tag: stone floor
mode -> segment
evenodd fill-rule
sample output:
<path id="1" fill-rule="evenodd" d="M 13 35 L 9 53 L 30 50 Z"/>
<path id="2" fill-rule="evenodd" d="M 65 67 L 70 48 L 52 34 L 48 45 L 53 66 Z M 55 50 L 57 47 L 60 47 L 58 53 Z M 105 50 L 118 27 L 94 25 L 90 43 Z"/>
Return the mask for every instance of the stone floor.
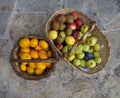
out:
<path id="1" fill-rule="evenodd" d="M 120 43 L 120 0 L 0 0 L 0 55 L 0 98 L 120 98 Z M 81 74 L 79 73 L 70 66 L 64 61 L 61 59 L 56 65 L 55 73 L 54 71 L 49 78 L 40 80 L 38 81 L 33 81 L 25 80 L 17 76 L 11 67 L 11 65 L 9 62 L 10 53 L 14 43 L 24 32 L 12 33 L 10 32 L 11 24 L 17 15 L 18 16 L 25 14 L 29 15 L 31 13 L 39 16 L 40 20 L 40 23 L 37 23 L 40 25 L 40 29 L 39 33 L 44 35 L 44 32 L 45 24 L 50 16 L 51 15 L 57 10 L 62 8 L 74 8 L 82 12 L 88 16 L 92 19 L 96 21 L 99 26 L 106 36 L 109 41 L 110 48 L 110 55 L 109 60 L 107 64 L 103 70 L 95 74 L 91 75 L 87 75 Z M 25 19 L 27 20 L 23 23 L 25 24 L 29 19 Z M 34 22 L 38 22 L 37 21 L 33 19 Z M 19 25 L 23 26 L 22 24 Z"/>

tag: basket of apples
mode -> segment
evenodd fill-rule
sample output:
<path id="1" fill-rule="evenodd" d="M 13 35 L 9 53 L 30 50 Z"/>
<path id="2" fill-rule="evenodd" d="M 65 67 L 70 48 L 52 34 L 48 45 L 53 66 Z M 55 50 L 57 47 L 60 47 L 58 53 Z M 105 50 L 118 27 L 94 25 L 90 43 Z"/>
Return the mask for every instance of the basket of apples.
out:
<path id="1" fill-rule="evenodd" d="M 54 47 L 58 52 L 64 59 L 65 60 L 76 69 L 81 72 L 89 74 L 95 73 L 103 69 L 108 60 L 109 54 L 110 47 L 109 49 L 108 41 L 101 31 L 100 30 L 96 23 L 97 22 L 92 21 L 92 20 L 82 13 L 74 9 L 61 9 L 54 13 L 47 22 L 45 32 L 46 30 L 46 35 L 52 43 Z"/>
<path id="2" fill-rule="evenodd" d="M 13 48 L 11 52 L 10 61 L 12 67 L 16 74 L 21 77 L 28 80 L 39 80 L 43 78 L 47 78 L 55 69 L 55 63 L 57 62 L 58 58 L 57 52 L 55 50 L 52 45 L 47 38 L 42 37 L 36 34 L 37 35 L 27 35 L 19 39 L 17 43 L 13 46 Z"/>

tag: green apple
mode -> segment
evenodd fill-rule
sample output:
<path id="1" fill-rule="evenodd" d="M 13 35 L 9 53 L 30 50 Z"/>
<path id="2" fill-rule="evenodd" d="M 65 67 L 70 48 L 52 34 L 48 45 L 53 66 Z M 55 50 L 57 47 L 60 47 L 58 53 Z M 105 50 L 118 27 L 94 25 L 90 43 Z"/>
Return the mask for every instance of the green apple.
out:
<path id="1" fill-rule="evenodd" d="M 76 58 L 73 60 L 73 64 L 76 66 L 79 66 L 81 62 L 80 61 L 80 60 Z"/>
<path id="2" fill-rule="evenodd" d="M 73 36 L 67 36 L 65 39 L 66 44 L 69 45 L 73 45 L 75 42 L 75 40 Z"/>
<path id="3" fill-rule="evenodd" d="M 80 66 L 82 67 L 86 67 L 86 61 L 84 60 L 80 60 Z"/>
<path id="4" fill-rule="evenodd" d="M 99 52 L 94 52 L 93 55 L 94 53 L 94 57 L 99 57 L 100 56 Z"/>
<path id="5" fill-rule="evenodd" d="M 90 48 L 88 52 L 91 53 L 95 50 L 91 47 Z"/>
<path id="6" fill-rule="evenodd" d="M 102 60 L 101 57 L 95 57 L 95 61 L 97 64 L 101 63 Z"/>
<path id="7" fill-rule="evenodd" d="M 68 62 L 69 61 L 73 61 L 71 60 L 75 59 L 75 55 L 73 54 L 67 57 Z"/>
<path id="8" fill-rule="evenodd" d="M 83 47 L 83 51 L 88 52 L 90 50 L 90 46 L 86 44 L 84 44 Z"/>
<path id="9" fill-rule="evenodd" d="M 77 54 L 83 51 L 83 45 L 81 43 L 80 46 L 79 44 L 75 50 L 75 54 Z"/>
<path id="10" fill-rule="evenodd" d="M 90 69 L 95 67 L 96 66 L 96 62 L 92 59 L 91 59 L 87 61 L 86 64 L 89 69 L 90 67 Z"/>
<path id="11" fill-rule="evenodd" d="M 65 39 L 66 37 L 66 35 L 64 31 L 62 31 L 59 33 L 59 37 L 60 36 Z"/>
<path id="12" fill-rule="evenodd" d="M 96 50 L 98 53 L 101 49 L 100 43 L 96 43 L 93 47 L 95 52 Z"/>
<path id="13" fill-rule="evenodd" d="M 57 38 L 58 36 L 58 32 L 54 30 L 52 30 L 48 33 L 48 37 L 53 40 Z"/>
<path id="14" fill-rule="evenodd" d="M 80 30 L 82 33 L 86 33 L 88 31 L 89 27 L 88 25 L 82 25 L 80 29 Z"/>
<path id="15" fill-rule="evenodd" d="M 69 48 L 67 45 L 63 47 L 62 51 L 63 53 L 67 53 L 68 52 L 68 48 Z"/>
<path id="16" fill-rule="evenodd" d="M 85 55 L 84 52 L 78 52 L 80 53 L 76 54 L 76 57 L 79 59 L 83 59 Z"/>
<path id="17" fill-rule="evenodd" d="M 93 36 L 91 38 L 90 36 L 87 40 L 87 44 L 90 46 L 94 46 L 96 44 L 97 40 L 97 38 Z"/>
<path id="18" fill-rule="evenodd" d="M 79 40 L 83 37 L 84 34 L 80 32 L 79 33 L 78 41 Z"/>

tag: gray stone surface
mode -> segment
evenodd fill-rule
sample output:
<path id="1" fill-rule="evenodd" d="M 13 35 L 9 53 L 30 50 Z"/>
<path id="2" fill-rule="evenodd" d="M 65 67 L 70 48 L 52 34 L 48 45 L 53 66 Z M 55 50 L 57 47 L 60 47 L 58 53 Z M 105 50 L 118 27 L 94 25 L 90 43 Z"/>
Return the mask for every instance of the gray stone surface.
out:
<path id="1" fill-rule="evenodd" d="M 9 17 L 10 17 L 12 10 L 13 9 L 15 0 L 3 0 L 5 1 L 0 1 L 0 35 L 2 36 L 4 33 L 6 29 Z M 7 8 L 3 10 L 4 6 L 7 7 Z"/>
<path id="2" fill-rule="evenodd" d="M 0 2 L 0 98 L 120 98 L 120 56 L 120 11 L 120 0 L 1 0 Z M 47 78 L 41 80 L 35 81 L 26 80 L 17 76 L 11 67 L 9 60 L 11 50 L 15 42 L 22 36 L 33 33 L 38 33 L 43 36 L 45 36 L 44 28 L 45 30 L 45 25 L 50 16 L 57 10 L 63 8 L 73 8 L 77 9 L 85 14 L 92 19 L 95 20 L 109 41 L 110 49 L 110 56 L 108 62 L 103 70 L 97 73 L 90 75 L 81 74 L 75 70 L 68 64 L 64 60 L 60 59 L 60 61 L 56 64 L 56 68 L 54 72 Z M 9 7 L 5 11 L 1 10 L 4 5 Z M 16 20 L 18 17 L 23 19 L 21 20 Z"/>

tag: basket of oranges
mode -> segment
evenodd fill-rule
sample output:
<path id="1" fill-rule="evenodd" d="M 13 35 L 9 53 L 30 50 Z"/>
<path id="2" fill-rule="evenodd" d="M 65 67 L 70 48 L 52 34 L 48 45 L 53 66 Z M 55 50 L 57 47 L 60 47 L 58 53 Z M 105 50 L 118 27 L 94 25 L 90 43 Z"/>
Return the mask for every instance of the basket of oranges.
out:
<path id="1" fill-rule="evenodd" d="M 25 36 L 19 39 L 17 43 L 14 46 L 12 52 L 11 50 L 11 55 L 10 60 L 13 70 L 15 71 L 17 75 L 26 79 L 31 80 L 37 80 L 48 77 L 55 69 L 55 63 L 57 62 L 58 58 L 57 52 L 56 51 L 53 47 L 52 45 L 47 38 L 40 37 L 39 35 L 28 35 L 26 36 Z"/>
<path id="2" fill-rule="evenodd" d="M 74 9 L 61 9 L 54 13 L 47 22 L 45 32 L 46 30 L 46 35 L 48 38 L 53 44 L 55 48 L 62 57 L 71 65 L 80 72 L 84 73 L 89 74 L 95 73 L 103 69 L 106 64 L 108 60 L 110 48 L 109 47 L 107 38 L 104 35 L 100 30 L 97 24 L 85 15 L 82 13 Z"/>

